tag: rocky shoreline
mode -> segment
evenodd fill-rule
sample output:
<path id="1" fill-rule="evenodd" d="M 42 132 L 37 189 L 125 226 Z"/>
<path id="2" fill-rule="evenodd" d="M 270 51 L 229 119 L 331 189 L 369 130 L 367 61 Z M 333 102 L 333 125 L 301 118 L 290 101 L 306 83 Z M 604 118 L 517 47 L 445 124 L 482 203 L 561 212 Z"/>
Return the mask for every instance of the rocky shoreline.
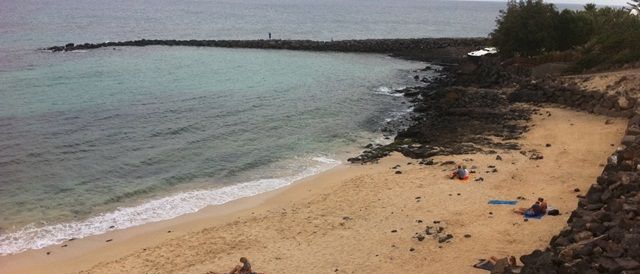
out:
<path id="1" fill-rule="evenodd" d="M 493 72 L 494 75 L 508 75 L 492 83 L 492 88 L 480 89 L 475 87 L 486 83 L 456 79 L 465 74 L 458 70 L 431 87 L 410 89 L 404 93 L 416 104 L 416 111 L 422 113 L 413 126 L 398 135 L 394 144 L 368 150 L 359 157 L 351 158 L 351 162 L 369 162 L 396 150 L 409 157 L 423 159 L 423 164 L 436 164 L 427 158 L 437 155 L 461 154 L 479 152 L 492 153 L 494 149 L 519 149 L 518 145 L 507 141 L 519 138 L 527 130 L 526 126 L 518 126 L 516 122 L 527 120 L 536 109 L 519 107 L 517 103 L 540 104 L 554 104 L 601 115 L 629 118 L 627 129 L 621 145 L 613 155 L 607 159 L 607 164 L 601 174 L 585 195 L 578 195 L 579 201 L 577 209 L 572 212 L 566 227 L 552 239 L 548 248 L 544 251 L 538 250 L 519 259 L 525 264 L 521 272 L 508 268 L 496 273 L 640 273 L 640 174 L 640 106 L 634 96 L 610 94 L 605 91 L 584 90 L 574 84 L 567 84 L 550 77 L 540 79 Z M 475 71 L 505 71 L 505 68 L 497 67 L 480 69 L 481 65 Z"/>
<path id="2" fill-rule="evenodd" d="M 440 155 L 446 155 L 476 153 L 494 153 L 497 149 L 520 150 L 518 144 L 510 141 L 520 138 L 527 130 L 527 126 L 521 122 L 529 120 L 531 115 L 535 113 L 535 107 L 527 107 L 543 103 L 554 104 L 592 113 L 614 117 L 632 117 L 637 98 L 625 95 L 608 94 L 603 91 L 595 91 L 583 90 L 576 85 L 562 83 L 550 77 L 540 79 L 510 73 L 498 62 L 498 58 L 487 58 L 480 60 L 470 60 L 459 57 L 456 64 L 444 65 L 442 76 L 425 87 L 413 87 L 400 91 L 413 105 L 415 114 L 410 121 L 410 126 L 404 130 L 399 131 L 393 143 L 383 146 L 368 145 L 361 155 L 348 159 L 353 163 L 363 163 L 374 162 L 394 151 L 399 152 L 410 158 L 422 159 Z"/>

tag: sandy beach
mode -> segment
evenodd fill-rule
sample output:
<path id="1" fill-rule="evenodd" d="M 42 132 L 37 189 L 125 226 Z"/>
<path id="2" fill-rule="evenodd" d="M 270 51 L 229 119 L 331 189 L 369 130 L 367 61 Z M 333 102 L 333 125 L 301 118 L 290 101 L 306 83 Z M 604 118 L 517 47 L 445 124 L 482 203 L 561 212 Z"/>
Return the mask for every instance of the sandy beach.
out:
<path id="1" fill-rule="evenodd" d="M 440 156 L 433 159 L 438 162 L 450 161 L 476 167 L 469 181 L 449 180 L 447 175 L 454 165 L 419 165 L 418 161 L 397 154 L 384 158 L 377 164 L 345 165 L 276 191 L 235 201 L 171 220 L 72 241 L 56 246 L 0 258 L 0 273 L 205 273 L 209 271 L 229 271 L 241 256 L 249 257 L 256 271 L 272 273 L 484 273 L 471 267 L 478 259 L 494 256 L 521 255 L 546 246 L 552 236 L 561 230 L 577 202 L 576 194 L 583 194 L 600 173 L 605 160 L 616 148 L 624 131 L 626 120 L 593 115 L 560 108 L 542 108 L 530 121 L 531 129 L 520 141 L 524 152 L 499 150 L 497 154 Z M 515 208 L 529 206 L 538 197 L 544 197 L 552 207 L 558 208 L 563 215 L 527 221 L 510 211 Z M 426 226 L 435 226 L 434 221 L 454 238 L 442 243 L 428 236 L 422 242 L 415 238 L 416 233 L 424 231 Z M 520 196 L 525 198 L 515 206 L 486 204 L 490 199 L 515 200 Z M 545 157 L 540 160 L 529 160 L 531 150 L 536 150 Z"/>

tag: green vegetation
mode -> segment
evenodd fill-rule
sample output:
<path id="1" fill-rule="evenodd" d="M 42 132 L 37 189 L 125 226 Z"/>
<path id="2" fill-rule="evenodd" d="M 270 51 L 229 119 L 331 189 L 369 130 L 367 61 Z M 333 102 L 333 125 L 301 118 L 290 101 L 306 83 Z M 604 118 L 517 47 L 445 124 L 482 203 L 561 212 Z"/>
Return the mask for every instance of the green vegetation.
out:
<path id="1" fill-rule="evenodd" d="M 556 55 L 561 51 L 572 51 L 572 56 L 576 56 L 576 69 L 582 70 L 597 67 L 606 67 L 640 60 L 640 16 L 629 15 L 629 10 L 637 8 L 640 0 L 629 3 L 631 9 L 607 7 L 599 8 L 592 4 L 587 4 L 581 11 L 563 10 L 559 12 L 553 4 L 545 3 L 541 0 L 510 0 L 507 4 L 507 10 L 502 10 L 497 20 L 497 27 L 490 36 L 494 45 L 499 49 L 501 54 L 506 57 L 518 56 L 529 57 L 545 55 Z"/>

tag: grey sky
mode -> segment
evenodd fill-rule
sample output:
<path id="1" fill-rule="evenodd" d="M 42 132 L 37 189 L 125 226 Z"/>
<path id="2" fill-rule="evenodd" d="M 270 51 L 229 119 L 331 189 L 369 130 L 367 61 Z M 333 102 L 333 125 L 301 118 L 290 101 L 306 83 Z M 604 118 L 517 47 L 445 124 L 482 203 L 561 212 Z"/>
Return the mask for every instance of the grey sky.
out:
<path id="1" fill-rule="evenodd" d="M 627 1 L 625 0 L 590 0 L 592 1 L 586 0 L 544 0 L 545 2 L 556 3 L 564 3 L 577 4 L 581 4 L 594 3 L 598 5 L 610 5 L 627 6 Z M 475 0 L 478 1 L 485 1 L 483 0 Z M 500 2 L 500 0 L 493 0 L 496 1 Z M 506 0 L 503 1 L 506 2 Z"/>
<path id="2" fill-rule="evenodd" d="M 548 1 L 546 2 L 559 3 L 566 3 L 579 4 L 594 3 L 600 5 L 617 5 L 622 6 L 626 5 L 626 1 L 624 0 L 600 0 L 596 1 L 576 0 L 556 0 L 552 1 Z"/>

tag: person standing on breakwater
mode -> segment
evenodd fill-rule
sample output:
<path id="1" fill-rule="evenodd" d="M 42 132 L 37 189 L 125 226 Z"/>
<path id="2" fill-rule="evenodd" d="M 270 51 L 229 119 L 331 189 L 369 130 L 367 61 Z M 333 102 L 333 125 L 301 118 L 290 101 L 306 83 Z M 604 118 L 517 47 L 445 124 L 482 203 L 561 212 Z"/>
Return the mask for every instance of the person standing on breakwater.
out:
<path id="1" fill-rule="evenodd" d="M 271 40 L 271 36 L 272 36 L 270 31 L 268 34 L 268 39 Z"/>

